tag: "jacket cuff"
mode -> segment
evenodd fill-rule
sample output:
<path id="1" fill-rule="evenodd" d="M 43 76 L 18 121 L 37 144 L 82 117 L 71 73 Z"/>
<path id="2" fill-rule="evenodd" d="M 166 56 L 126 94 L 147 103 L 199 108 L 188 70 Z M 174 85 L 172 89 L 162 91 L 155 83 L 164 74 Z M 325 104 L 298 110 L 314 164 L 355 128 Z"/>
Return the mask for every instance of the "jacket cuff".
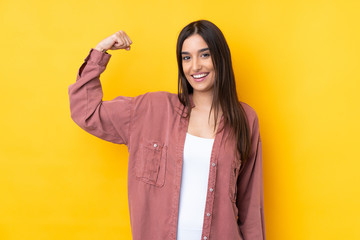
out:
<path id="1" fill-rule="evenodd" d="M 85 62 L 90 62 L 95 63 L 102 66 L 106 66 L 109 61 L 110 57 L 111 59 L 111 54 L 101 52 L 93 48 L 92 47 L 88 55 L 85 59 Z"/>

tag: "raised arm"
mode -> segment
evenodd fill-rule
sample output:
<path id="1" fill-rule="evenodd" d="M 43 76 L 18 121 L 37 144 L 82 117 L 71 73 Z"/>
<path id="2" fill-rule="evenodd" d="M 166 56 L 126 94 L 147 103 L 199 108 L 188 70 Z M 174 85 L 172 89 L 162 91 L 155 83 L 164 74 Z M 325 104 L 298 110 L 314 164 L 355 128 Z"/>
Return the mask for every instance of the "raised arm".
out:
<path id="1" fill-rule="evenodd" d="M 108 141 L 120 144 L 127 144 L 129 136 L 129 127 L 130 123 L 132 98 L 120 96 L 110 101 L 102 101 L 103 95 L 100 79 L 100 75 L 105 69 L 110 59 L 111 55 L 105 52 L 110 49 L 112 50 L 123 49 L 130 50 L 131 41 L 124 31 L 119 31 L 98 43 L 96 47 L 91 49 L 89 54 L 80 68 L 78 72 L 76 82 L 69 86 L 68 90 L 70 102 L 71 117 L 82 129 L 98 137 Z"/>

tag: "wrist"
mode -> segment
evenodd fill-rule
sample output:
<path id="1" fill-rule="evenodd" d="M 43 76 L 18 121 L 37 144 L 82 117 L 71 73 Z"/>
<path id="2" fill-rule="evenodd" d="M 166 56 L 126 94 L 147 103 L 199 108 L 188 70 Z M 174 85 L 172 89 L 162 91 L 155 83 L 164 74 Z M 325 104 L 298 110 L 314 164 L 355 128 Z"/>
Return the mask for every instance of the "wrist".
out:
<path id="1" fill-rule="evenodd" d="M 107 53 L 105 52 L 109 49 L 106 49 L 100 46 L 95 46 L 97 47 L 93 48 L 103 53 Z"/>

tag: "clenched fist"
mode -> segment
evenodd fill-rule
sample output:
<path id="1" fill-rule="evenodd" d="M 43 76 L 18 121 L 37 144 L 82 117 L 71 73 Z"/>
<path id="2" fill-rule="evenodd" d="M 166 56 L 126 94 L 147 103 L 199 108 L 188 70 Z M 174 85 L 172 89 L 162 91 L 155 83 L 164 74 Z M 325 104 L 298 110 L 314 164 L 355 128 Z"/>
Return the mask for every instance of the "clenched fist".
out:
<path id="1" fill-rule="evenodd" d="M 99 42 L 95 48 L 96 50 L 104 52 L 110 49 L 112 50 L 123 49 L 130 50 L 130 46 L 132 43 L 132 42 L 128 36 L 124 31 L 121 30 L 106 38 L 100 42 Z"/>

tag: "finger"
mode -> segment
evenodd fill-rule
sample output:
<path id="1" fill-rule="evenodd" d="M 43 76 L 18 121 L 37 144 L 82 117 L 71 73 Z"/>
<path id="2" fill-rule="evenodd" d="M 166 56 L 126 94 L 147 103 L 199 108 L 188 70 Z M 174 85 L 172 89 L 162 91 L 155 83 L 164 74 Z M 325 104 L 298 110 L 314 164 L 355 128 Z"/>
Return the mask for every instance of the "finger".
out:
<path id="1" fill-rule="evenodd" d="M 121 45 L 122 50 L 124 48 L 128 46 L 126 45 L 128 45 L 124 36 L 123 32 L 121 32 L 120 36 L 122 44 Z"/>
<path id="2" fill-rule="evenodd" d="M 120 32 L 116 32 L 114 35 L 114 42 L 113 46 L 115 49 L 119 48 L 119 47 L 121 44 L 121 36 Z"/>
<path id="3" fill-rule="evenodd" d="M 132 43 L 128 36 L 125 36 L 126 40 L 128 44 L 129 47 Z"/>
<path id="4" fill-rule="evenodd" d="M 125 32 L 122 32 L 122 36 L 125 42 L 125 44 L 124 48 L 128 48 L 126 47 L 130 46 L 130 43 Z"/>
<path id="5" fill-rule="evenodd" d="M 132 42 L 128 35 L 124 32 L 125 35 L 128 40 L 129 44 L 132 44 Z"/>
<path id="6" fill-rule="evenodd" d="M 125 43 L 121 36 L 122 35 L 117 35 L 117 37 L 116 42 L 114 46 L 118 49 L 120 49 L 124 47 L 125 45 Z"/>
<path id="7" fill-rule="evenodd" d="M 125 48 L 129 46 L 129 45 L 125 36 L 123 34 L 122 36 L 122 40 L 124 43 L 122 47 L 123 48 Z"/>

